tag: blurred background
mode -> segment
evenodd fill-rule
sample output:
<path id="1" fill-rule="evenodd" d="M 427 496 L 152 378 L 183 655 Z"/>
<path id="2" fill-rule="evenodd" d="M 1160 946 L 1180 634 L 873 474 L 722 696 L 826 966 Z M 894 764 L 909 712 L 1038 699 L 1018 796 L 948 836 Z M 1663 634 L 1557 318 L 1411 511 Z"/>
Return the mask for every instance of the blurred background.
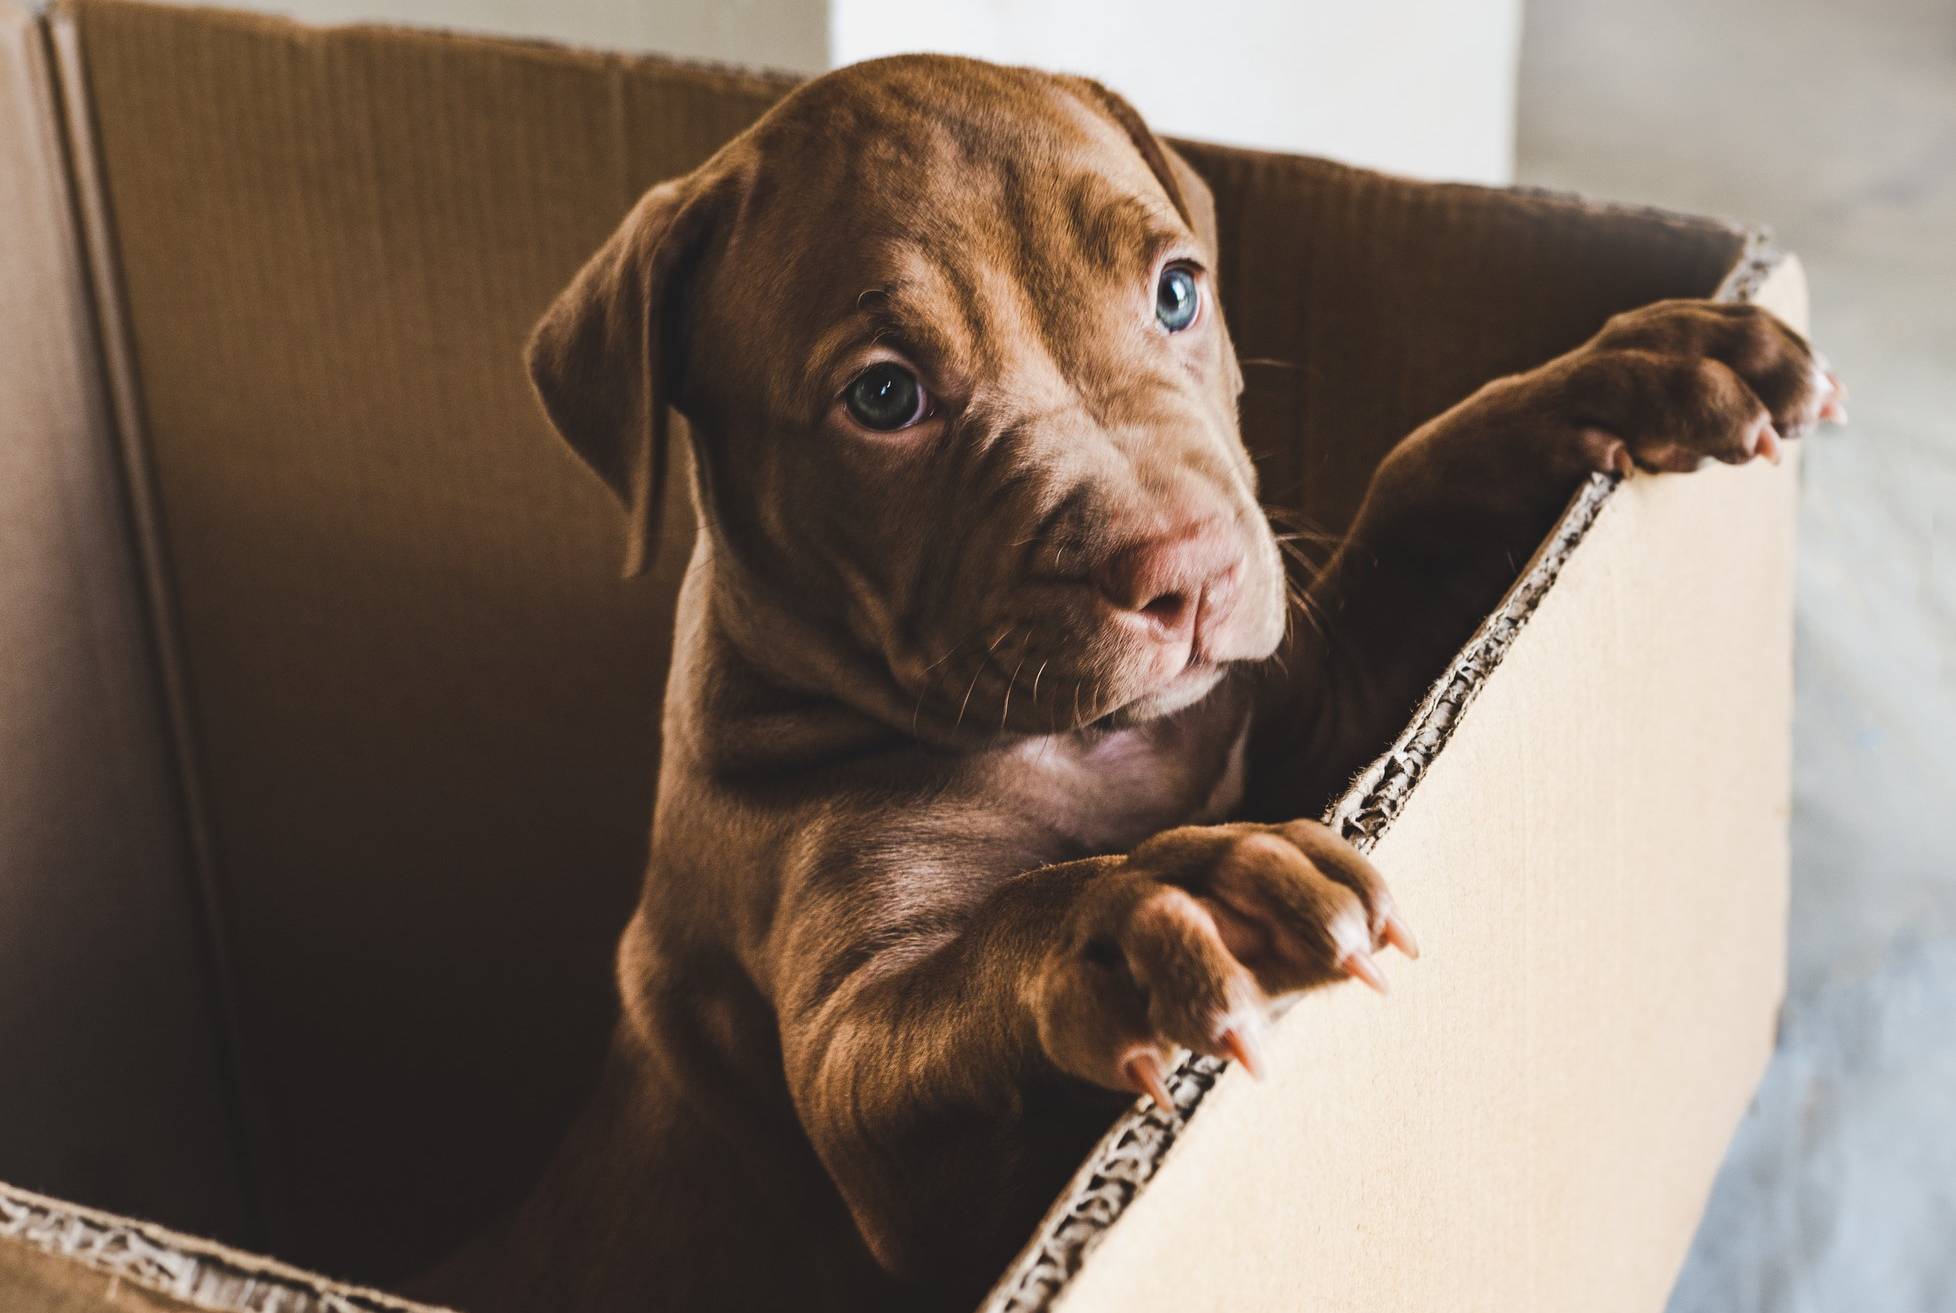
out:
<path id="1" fill-rule="evenodd" d="M 1088 73 L 1110 82 L 1166 133 L 1326 155 L 1421 176 L 1534 184 L 1765 222 L 1808 264 L 1817 338 L 1851 388 L 1852 425 L 1807 439 L 1800 550 L 1791 972 L 1779 1053 L 1733 1148 L 1671 1305 L 1679 1313 L 1956 1310 L 1956 723 L 1956 420 L 1956 0 L 1434 0 L 1204 0 L 1195 33 L 1187 0 L 992 0 L 943 6 L 874 0 L 273 0 L 260 6 L 322 21 L 381 18 L 814 71 L 897 50 L 943 49 Z"/>
<path id="2" fill-rule="evenodd" d="M 1557 1 L 1529 6 L 1521 58 L 1517 166 L 1519 179 L 1764 221 L 1808 264 L 1815 336 L 1850 383 L 1852 426 L 1815 435 L 1806 445 L 1797 579 L 1795 780 L 1789 982 L 1778 1056 L 1730 1153 L 1671 1307 L 1676 1312 L 1956 1309 L 1956 801 L 1956 145 L 1956 4 L 1948 0 L 1868 0 L 1848 7 L 1811 0 Z"/>

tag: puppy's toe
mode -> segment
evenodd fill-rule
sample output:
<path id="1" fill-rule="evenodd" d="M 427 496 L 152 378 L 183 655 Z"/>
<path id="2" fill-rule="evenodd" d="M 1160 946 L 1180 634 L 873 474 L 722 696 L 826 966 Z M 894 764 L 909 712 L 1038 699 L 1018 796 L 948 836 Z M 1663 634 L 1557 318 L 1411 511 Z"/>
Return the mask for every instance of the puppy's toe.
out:
<path id="1" fill-rule="evenodd" d="M 1217 868 L 1203 899 L 1220 922 L 1237 921 L 1257 928 L 1240 956 L 1267 994 L 1287 994 L 1352 976 L 1383 991 L 1385 979 L 1369 955 L 1384 941 L 1385 927 L 1373 909 L 1391 910 L 1381 887 L 1375 890 L 1318 861 L 1279 832 L 1247 835 Z"/>

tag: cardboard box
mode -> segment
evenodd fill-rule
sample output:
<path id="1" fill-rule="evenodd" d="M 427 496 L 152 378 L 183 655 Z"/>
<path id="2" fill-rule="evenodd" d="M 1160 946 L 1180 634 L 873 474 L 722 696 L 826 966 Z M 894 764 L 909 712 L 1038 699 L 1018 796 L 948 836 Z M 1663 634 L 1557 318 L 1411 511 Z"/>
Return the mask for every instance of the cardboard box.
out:
<path id="1" fill-rule="evenodd" d="M 767 75 L 421 32 L 314 28 L 228 13 L 83 0 L 41 17 L 2 9 L 0 409 L 7 426 L 0 569 L 0 1176 L 382 1286 L 397 1282 L 519 1198 L 594 1075 L 612 1017 L 609 949 L 638 888 L 657 757 L 656 709 L 685 534 L 672 529 L 646 578 L 617 581 L 618 525 L 602 491 L 560 451 L 529 396 L 517 352 L 534 317 L 646 185 L 696 164 L 790 85 Z M 1173 1078 L 1184 1119 L 1137 1113 L 1117 1125 L 992 1294 L 991 1310 L 1258 1308 L 1645 1310 L 1660 1308 L 1731 1130 L 1769 1053 L 1783 972 L 1793 465 L 1590 485 L 1400 738 L 1335 809 L 1375 851 L 1430 948 L 1384 1003 L 1352 989 L 1309 1000 L 1276 1028 L 1269 1084 L 1195 1061 Z M 1412 183 L 1312 160 L 1185 144 L 1218 195 L 1224 304 L 1249 378 L 1243 421 L 1269 496 L 1336 528 L 1394 440 L 1489 377 L 1534 365 L 1581 341 L 1612 312 L 1673 294 L 1760 298 L 1803 327 L 1800 270 L 1743 227 L 1538 193 Z M 181 1233 L 0 1189 L 0 1306 L 267 1309 L 405 1308 Z"/>

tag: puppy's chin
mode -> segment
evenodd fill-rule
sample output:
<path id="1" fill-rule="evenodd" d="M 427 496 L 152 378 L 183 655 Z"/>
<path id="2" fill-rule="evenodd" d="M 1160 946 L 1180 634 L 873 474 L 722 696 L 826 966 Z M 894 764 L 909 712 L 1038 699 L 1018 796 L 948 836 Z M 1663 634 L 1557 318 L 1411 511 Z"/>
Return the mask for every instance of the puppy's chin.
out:
<path id="1" fill-rule="evenodd" d="M 1119 728 L 1141 724 L 1175 714 L 1202 700 L 1221 682 L 1227 668 L 1221 664 L 1206 663 L 1186 667 L 1164 684 L 1129 701 L 1094 722 L 1096 727 Z"/>

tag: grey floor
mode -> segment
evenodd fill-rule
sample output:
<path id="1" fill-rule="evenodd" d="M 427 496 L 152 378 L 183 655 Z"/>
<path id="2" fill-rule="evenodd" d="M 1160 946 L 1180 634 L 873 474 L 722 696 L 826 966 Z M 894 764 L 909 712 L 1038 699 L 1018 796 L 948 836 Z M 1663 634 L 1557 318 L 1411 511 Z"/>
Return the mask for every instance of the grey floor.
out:
<path id="1" fill-rule="evenodd" d="M 1530 0 L 1521 85 L 1520 180 L 1766 221 L 1805 259 L 1813 287 L 1815 336 L 1850 385 L 1852 425 L 1807 442 L 1800 547 L 1791 977 L 1780 1052 L 1730 1155 L 1671 1305 L 1672 1313 L 1904 1313 L 1956 1311 L 1956 0 L 1639 0 Z"/>

